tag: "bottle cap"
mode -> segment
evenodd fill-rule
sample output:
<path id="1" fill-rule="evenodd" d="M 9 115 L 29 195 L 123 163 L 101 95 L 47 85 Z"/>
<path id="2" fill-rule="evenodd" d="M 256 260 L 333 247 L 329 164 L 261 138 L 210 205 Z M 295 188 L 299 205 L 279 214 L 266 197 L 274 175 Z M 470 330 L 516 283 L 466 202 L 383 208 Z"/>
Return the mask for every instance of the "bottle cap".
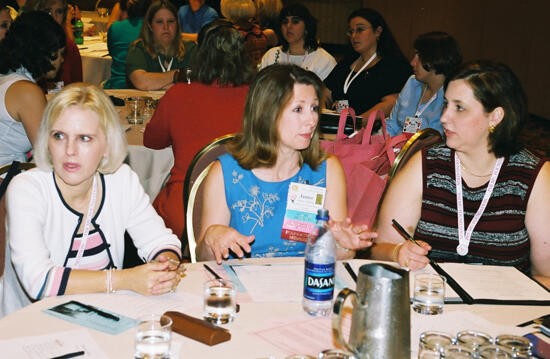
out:
<path id="1" fill-rule="evenodd" d="M 329 213 L 328 209 L 323 208 L 319 208 L 321 209 L 318 209 L 316 219 L 319 220 L 323 220 L 328 221 L 329 219 Z"/>

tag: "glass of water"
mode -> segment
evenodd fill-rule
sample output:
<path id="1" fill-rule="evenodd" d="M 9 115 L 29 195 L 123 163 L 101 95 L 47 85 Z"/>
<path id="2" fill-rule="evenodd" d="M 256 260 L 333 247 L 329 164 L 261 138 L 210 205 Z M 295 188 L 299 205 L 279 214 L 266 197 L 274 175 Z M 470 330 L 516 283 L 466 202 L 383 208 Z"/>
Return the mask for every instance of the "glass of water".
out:
<path id="1" fill-rule="evenodd" d="M 233 283 L 229 280 L 221 278 L 207 281 L 204 285 L 204 297 L 203 316 L 206 320 L 215 324 L 225 324 L 233 321 L 236 313 L 236 292 Z"/>
<path id="2" fill-rule="evenodd" d="M 438 359 L 442 357 L 442 354 L 445 348 L 453 343 L 453 338 L 447 333 L 431 331 L 421 333 L 419 340 L 419 352 L 418 359 Z"/>
<path id="3" fill-rule="evenodd" d="M 138 322 L 136 326 L 135 335 L 135 344 L 134 359 L 170 359 L 170 350 L 171 332 L 172 320 L 168 316 L 152 314 L 138 318 Z"/>
<path id="4" fill-rule="evenodd" d="M 418 313 L 431 315 L 435 314 L 439 314 L 443 312 L 445 293 L 445 277 L 436 274 L 426 273 L 420 273 L 415 275 L 414 293 L 412 309 Z"/>

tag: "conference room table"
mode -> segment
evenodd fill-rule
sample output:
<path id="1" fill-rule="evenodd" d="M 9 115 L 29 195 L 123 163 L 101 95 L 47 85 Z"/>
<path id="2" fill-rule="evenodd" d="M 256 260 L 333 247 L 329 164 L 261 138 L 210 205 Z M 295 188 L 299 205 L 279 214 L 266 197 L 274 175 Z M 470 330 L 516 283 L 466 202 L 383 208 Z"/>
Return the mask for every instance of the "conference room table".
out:
<path id="1" fill-rule="evenodd" d="M 207 263 L 215 272 L 234 281 L 238 289 L 237 300 L 241 307 L 234 321 L 223 326 L 231 332 L 231 340 L 214 346 L 209 346 L 175 333 L 172 336 L 172 359 L 183 358 L 265 358 L 282 359 L 291 354 L 308 354 L 316 357 L 320 351 L 338 346 L 333 337 L 330 317 L 311 317 L 302 310 L 301 303 L 303 276 L 303 258 L 266 258 L 262 259 L 229 260 L 220 266 L 212 262 Z M 73 337 L 83 341 L 82 345 L 87 348 L 97 347 L 105 355 L 82 356 L 92 358 L 131 358 L 133 354 L 134 340 L 133 328 L 115 336 L 80 326 L 44 313 L 45 309 L 74 299 L 131 318 L 153 313 L 161 314 L 167 311 L 178 311 L 198 318 L 202 317 L 202 284 L 213 276 L 205 270 L 203 263 L 186 264 L 187 269 L 175 293 L 150 297 L 122 291 L 110 294 L 103 293 L 45 298 L 7 316 L 0 320 L 0 347 L 8 348 L 25 343 L 32 346 L 36 341 L 36 336 L 47 335 L 50 341 Z M 534 331 L 533 327 L 519 328 L 515 325 L 548 313 L 548 307 L 532 306 L 481 305 L 445 304 L 443 314 L 431 316 L 419 314 L 411 310 L 411 358 L 416 358 L 419 334 L 424 331 L 435 330 L 456 334 L 459 330 L 471 329 L 485 332 L 493 336 L 501 334 L 523 334 Z M 336 267 L 336 285 L 335 296 L 343 286 L 355 289 L 353 281 L 339 261 Z M 351 314 L 348 308 L 343 319 L 344 331 L 349 330 Z M 354 268 L 371 261 L 361 260 L 350 260 Z"/>
<path id="2" fill-rule="evenodd" d="M 93 36 L 84 36 L 84 44 L 78 46 L 82 62 L 83 80 L 85 82 L 91 83 L 98 86 L 104 81 L 110 78 L 112 59 L 108 52 L 107 43 L 102 40 L 98 34 Z"/>

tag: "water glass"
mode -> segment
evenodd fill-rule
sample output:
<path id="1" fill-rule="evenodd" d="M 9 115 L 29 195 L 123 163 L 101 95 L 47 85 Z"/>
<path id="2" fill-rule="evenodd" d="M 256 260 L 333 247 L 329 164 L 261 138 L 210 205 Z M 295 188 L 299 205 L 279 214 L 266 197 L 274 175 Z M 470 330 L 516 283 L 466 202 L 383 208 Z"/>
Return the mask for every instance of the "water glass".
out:
<path id="1" fill-rule="evenodd" d="M 138 318 L 138 322 L 135 331 L 135 342 L 134 359 L 170 359 L 170 350 L 171 332 L 172 320 L 168 316 L 152 314 Z"/>
<path id="2" fill-rule="evenodd" d="M 420 335 L 419 344 L 419 352 L 418 359 L 439 359 L 445 348 L 453 343 L 453 338 L 449 334 L 441 332 L 427 331 L 429 332 L 424 332 Z"/>
<path id="3" fill-rule="evenodd" d="M 127 121 L 131 124 L 143 124 L 143 110 L 145 102 L 142 97 L 132 97 L 125 100 L 126 107 L 128 111 Z"/>
<path id="4" fill-rule="evenodd" d="M 518 358 L 525 359 L 530 358 L 532 354 L 532 344 L 527 338 L 519 336 L 505 334 L 497 336 L 495 340 L 495 344 L 502 346 L 510 350 L 514 356 L 514 358 Z"/>
<path id="5" fill-rule="evenodd" d="M 203 316 L 206 320 L 215 324 L 225 324 L 233 321 L 236 314 L 236 292 L 233 283 L 229 280 L 221 278 L 207 281 L 204 285 L 204 297 Z"/>
<path id="6" fill-rule="evenodd" d="M 445 277 L 436 274 L 426 273 L 420 273 L 415 275 L 414 293 L 412 303 L 413 310 L 419 313 L 433 315 L 442 313 L 443 309 L 445 294 Z"/>
<path id="7" fill-rule="evenodd" d="M 457 334 L 457 343 L 472 349 L 474 351 L 478 349 L 478 347 L 485 345 L 492 344 L 492 337 L 486 333 L 469 330 L 467 331 L 462 331 Z"/>
<path id="8" fill-rule="evenodd" d="M 478 351 L 480 359 L 510 359 L 514 357 L 511 351 L 503 346 L 494 344 L 486 345 L 480 347 Z"/>
<path id="9" fill-rule="evenodd" d="M 338 349 L 330 349 L 319 352 L 318 359 L 355 359 L 355 357 L 351 353 Z"/>
<path id="10" fill-rule="evenodd" d="M 315 357 L 308 355 L 295 354 L 291 354 L 291 355 L 285 357 L 285 359 L 315 359 Z"/>
<path id="11" fill-rule="evenodd" d="M 456 344 L 448 346 L 444 349 L 444 354 L 443 358 L 448 359 L 469 359 L 476 358 L 476 352 L 477 351 L 463 345 Z"/>

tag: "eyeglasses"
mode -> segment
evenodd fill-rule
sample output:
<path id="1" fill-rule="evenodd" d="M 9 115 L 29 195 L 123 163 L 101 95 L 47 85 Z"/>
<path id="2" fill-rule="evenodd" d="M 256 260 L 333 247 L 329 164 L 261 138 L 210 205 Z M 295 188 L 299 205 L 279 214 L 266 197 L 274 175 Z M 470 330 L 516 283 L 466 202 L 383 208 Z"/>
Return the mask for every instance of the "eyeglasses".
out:
<path id="1" fill-rule="evenodd" d="M 352 29 L 348 30 L 345 34 L 349 37 L 353 36 L 353 34 L 358 34 L 358 35 L 367 30 L 373 27 L 357 27 L 356 29 Z"/>

